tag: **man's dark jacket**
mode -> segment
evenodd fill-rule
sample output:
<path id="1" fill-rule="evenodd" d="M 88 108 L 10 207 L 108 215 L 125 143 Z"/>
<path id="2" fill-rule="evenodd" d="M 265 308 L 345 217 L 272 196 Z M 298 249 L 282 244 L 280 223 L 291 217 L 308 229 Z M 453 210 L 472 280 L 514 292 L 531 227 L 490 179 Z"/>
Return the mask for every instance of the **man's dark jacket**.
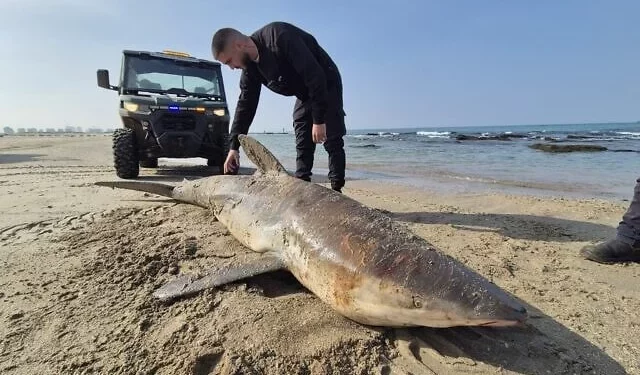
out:
<path id="1" fill-rule="evenodd" d="M 328 96 L 339 83 L 341 87 L 341 78 L 337 67 L 330 57 L 320 46 L 313 36 L 297 27 L 286 22 L 273 22 L 257 30 L 250 36 L 258 48 L 259 58 L 258 63 L 251 62 L 242 72 L 240 80 L 240 93 L 230 134 L 230 149 L 239 150 L 238 134 L 246 134 L 255 116 L 262 83 L 274 92 L 286 96 L 295 96 L 302 101 L 310 100 L 313 124 L 325 124 L 325 115 L 328 105 Z"/>

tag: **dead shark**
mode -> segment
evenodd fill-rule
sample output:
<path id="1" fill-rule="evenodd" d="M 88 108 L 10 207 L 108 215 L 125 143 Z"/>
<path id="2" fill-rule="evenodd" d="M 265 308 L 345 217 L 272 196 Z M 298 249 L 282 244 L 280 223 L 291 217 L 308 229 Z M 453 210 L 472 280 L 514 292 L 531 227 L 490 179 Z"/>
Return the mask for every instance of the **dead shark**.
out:
<path id="1" fill-rule="evenodd" d="M 97 185 L 137 190 L 161 195 L 209 209 L 240 243 L 261 255 L 258 261 L 216 271 L 198 280 L 183 276 L 157 290 L 153 295 L 162 299 L 170 299 L 263 273 L 278 270 L 288 270 L 305 287 L 343 316 L 365 325 L 395 327 L 509 326 L 523 324 L 529 316 L 522 304 L 478 273 L 441 251 L 381 211 L 366 206 L 355 200 L 321 185 L 304 181 L 290 175 L 276 158 L 259 141 L 241 134 L 240 141 L 244 151 L 257 168 L 253 175 L 218 175 L 180 183 L 176 186 L 158 183 L 130 181 L 96 182 Z"/>

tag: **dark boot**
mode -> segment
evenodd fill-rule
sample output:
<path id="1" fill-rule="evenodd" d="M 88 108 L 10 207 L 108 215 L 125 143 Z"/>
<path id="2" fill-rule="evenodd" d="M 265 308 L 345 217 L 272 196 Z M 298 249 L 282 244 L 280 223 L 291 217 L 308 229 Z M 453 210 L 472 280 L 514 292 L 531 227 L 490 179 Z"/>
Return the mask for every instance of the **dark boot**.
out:
<path id="1" fill-rule="evenodd" d="M 342 189 L 345 184 L 343 180 L 339 180 L 341 181 L 331 181 L 331 188 L 336 191 L 340 193 L 342 193 Z"/>
<path id="2" fill-rule="evenodd" d="M 600 263 L 608 264 L 620 262 L 640 262 L 640 246 L 636 247 L 620 240 L 616 238 L 594 245 L 589 245 L 581 249 L 580 254 L 585 258 Z"/>

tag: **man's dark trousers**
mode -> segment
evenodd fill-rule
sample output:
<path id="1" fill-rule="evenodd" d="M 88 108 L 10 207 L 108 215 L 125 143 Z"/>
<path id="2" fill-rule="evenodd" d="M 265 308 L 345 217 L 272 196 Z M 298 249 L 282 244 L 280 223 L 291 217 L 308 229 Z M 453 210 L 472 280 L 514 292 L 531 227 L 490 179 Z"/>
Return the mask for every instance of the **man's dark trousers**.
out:
<path id="1" fill-rule="evenodd" d="M 326 132 L 327 138 L 323 145 L 328 154 L 329 168 L 328 177 L 331 183 L 331 187 L 336 190 L 340 190 L 345 184 L 345 171 L 346 163 L 343 137 L 346 133 L 345 114 L 343 109 L 342 86 L 339 82 L 328 88 L 328 108 L 325 116 Z M 295 104 L 293 112 L 293 122 L 296 140 L 296 171 L 295 176 L 307 181 L 311 180 L 312 170 L 316 145 L 313 141 L 312 136 L 313 121 L 311 111 L 311 102 L 298 99 Z"/>
<path id="2" fill-rule="evenodd" d="M 632 246 L 636 247 L 640 246 L 640 177 L 636 181 L 636 185 L 634 189 L 634 194 L 632 200 L 617 229 L 617 238 L 622 241 L 627 243 Z"/>

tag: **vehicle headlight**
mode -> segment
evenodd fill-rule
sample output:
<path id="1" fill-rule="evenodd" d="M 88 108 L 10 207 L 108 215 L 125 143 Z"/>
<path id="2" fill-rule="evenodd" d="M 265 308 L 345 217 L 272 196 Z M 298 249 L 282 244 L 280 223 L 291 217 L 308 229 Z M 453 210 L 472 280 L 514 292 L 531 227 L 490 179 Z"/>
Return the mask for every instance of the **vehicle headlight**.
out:
<path id="1" fill-rule="evenodd" d="M 125 109 L 132 112 L 136 112 L 138 110 L 139 106 L 139 105 L 135 103 L 125 102 L 123 105 Z"/>
<path id="2" fill-rule="evenodd" d="M 227 111 L 223 108 L 217 108 L 219 109 L 214 109 L 213 112 L 216 116 L 224 116 L 226 112 Z"/>
<path id="3" fill-rule="evenodd" d="M 145 113 L 150 111 L 150 109 L 148 105 L 140 105 L 136 103 L 128 102 L 124 102 L 123 105 L 124 109 L 131 112 L 145 112 Z"/>

